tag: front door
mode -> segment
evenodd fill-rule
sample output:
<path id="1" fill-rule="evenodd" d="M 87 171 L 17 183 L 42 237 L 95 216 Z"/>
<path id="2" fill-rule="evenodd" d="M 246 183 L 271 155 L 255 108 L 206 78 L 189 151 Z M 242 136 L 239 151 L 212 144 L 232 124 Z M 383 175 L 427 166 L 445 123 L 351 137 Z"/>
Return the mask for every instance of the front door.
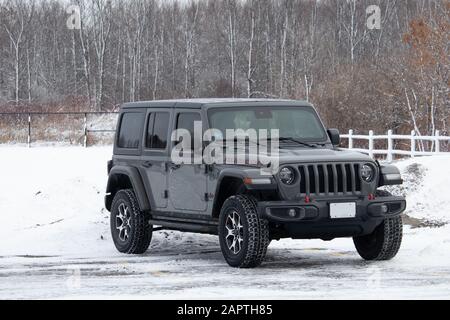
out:
<path id="1" fill-rule="evenodd" d="M 207 179 L 204 165 L 191 163 L 187 164 L 177 165 L 173 163 L 168 163 L 169 187 L 169 195 L 170 201 L 175 210 L 181 210 L 189 212 L 204 212 L 207 208 L 206 193 Z M 194 136 L 194 122 L 201 121 L 201 113 L 196 111 L 186 110 L 177 110 L 175 117 L 175 127 L 178 129 L 184 129 L 190 132 L 192 138 Z M 186 149 L 185 154 L 190 152 Z"/>

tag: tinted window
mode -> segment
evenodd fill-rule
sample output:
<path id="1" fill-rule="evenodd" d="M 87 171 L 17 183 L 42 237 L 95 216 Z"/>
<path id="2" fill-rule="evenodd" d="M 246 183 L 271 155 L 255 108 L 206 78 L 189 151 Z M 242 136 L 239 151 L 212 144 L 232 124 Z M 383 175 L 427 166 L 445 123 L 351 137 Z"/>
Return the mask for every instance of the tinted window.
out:
<path id="1" fill-rule="evenodd" d="M 177 124 L 177 129 L 185 129 L 189 131 L 191 136 L 191 146 L 193 149 L 194 143 L 194 122 L 198 122 L 202 120 L 200 114 L 196 113 L 181 113 L 178 115 Z"/>
<path id="2" fill-rule="evenodd" d="M 142 113 L 124 113 L 122 117 L 121 122 L 118 141 L 118 148 L 134 149 L 138 149 L 139 147 L 141 136 L 142 136 L 143 122 L 144 117 L 143 117 Z"/>
<path id="3" fill-rule="evenodd" d="M 153 149 L 166 149 L 167 145 L 168 131 L 170 114 L 166 112 L 159 113 L 154 113 L 149 115 L 148 127 L 147 132 L 146 147 Z"/>

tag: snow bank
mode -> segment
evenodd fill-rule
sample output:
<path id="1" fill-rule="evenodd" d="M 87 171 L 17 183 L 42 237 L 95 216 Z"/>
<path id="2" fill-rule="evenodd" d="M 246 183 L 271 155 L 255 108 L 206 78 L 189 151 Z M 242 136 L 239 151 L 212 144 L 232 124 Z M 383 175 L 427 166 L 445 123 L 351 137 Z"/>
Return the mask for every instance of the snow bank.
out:
<path id="1" fill-rule="evenodd" d="M 0 150 L 0 210 L 2 217 L 8 221 L 8 228 L 0 233 L 0 255 L 13 255 L 22 254 L 45 255 L 76 254 L 80 253 L 93 254 L 104 252 L 114 252 L 109 242 L 101 239 L 108 236 L 108 213 L 103 207 L 103 200 L 107 178 L 106 169 L 107 160 L 111 158 L 112 147 L 99 147 L 86 149 L 75 147 L 48 148 L 44 147 L 35 148 L 3 147 Z"/>
<path id="2" fill-rule="evenodd" d="M 450 155 L 441 155 L 435 156 L 421 157 L 398 161 L 394 164 L 401 170 L 404 184 L 400 186 L 395 186 L 386 188 L 395 194 L 406 196 L 407 200 L 407 209 L 405 213 L 411 217 L 419 219 L 424 219 L 431 222 L 446 223 L 450 223 Z"/>

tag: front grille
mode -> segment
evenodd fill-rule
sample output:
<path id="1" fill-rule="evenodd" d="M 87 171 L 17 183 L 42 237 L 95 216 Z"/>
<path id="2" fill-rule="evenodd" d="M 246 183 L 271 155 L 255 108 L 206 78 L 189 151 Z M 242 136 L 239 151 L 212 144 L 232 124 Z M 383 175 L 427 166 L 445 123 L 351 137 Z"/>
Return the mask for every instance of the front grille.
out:
<path id="1" fill-rule="evenodd" d="M 300 178 L 300 193 L 306 195 L 314 194 L 319 195 L 348 194 L 360 194 L 361 192 L 360 164 L 356 163 L 331 163 L 329 164 L 307 164 L 299 166 Z"/>

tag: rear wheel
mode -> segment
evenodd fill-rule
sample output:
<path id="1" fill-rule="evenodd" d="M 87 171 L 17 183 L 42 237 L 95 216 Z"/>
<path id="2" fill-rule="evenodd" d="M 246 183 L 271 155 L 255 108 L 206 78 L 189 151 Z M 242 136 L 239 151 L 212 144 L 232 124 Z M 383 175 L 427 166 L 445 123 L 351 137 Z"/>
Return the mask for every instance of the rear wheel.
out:
<path id="1" fill-rule="evenodd" d="M 112 203 L 110 222 L 111 232 L 114 243 L 119 252 L 130 254 L 141 254 L 146 252 L 150 244 L 152 236 L 152 225 L 149 224 L 149 219 L 148 214 L 140 211 L 137 200 L 133 191 L 128 189 L 117 192 Z"/>
<path id="2" fill-rule="evenodd" d="M 253 197 L 244 195 L 233 196 L 227 199 L 224 204 L 221 211 L 219 221 L 219 238 L 221 249 L 225 259 L 230 266 L 242 268 L 251 268 L 259 266 L 262 262 L 266 254 L 267 248 L 270 242 L 269 235 L 269 229 L 267 220 L 259 218 L 256 207 L 256 201 Z"/>
<path id="3" fill-rule="evenodd" d="M 358 253 L 364 260 L 390 260 L 397 254 L 401 245 L 403 232 L 402 216 L 397 216 L 397 217 L 385 219 L 371 234 L 353 238 L 354 243 Z M 379 190 L 376 195 L 380 197 L 392 195 L 388 191 Z"/>

